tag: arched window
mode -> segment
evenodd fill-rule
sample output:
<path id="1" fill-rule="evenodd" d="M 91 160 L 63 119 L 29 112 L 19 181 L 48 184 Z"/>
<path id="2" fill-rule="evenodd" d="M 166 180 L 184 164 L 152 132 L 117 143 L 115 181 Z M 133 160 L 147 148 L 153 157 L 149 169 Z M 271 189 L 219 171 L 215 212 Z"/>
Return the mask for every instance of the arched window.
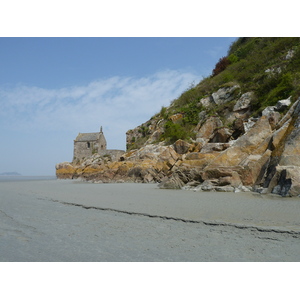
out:
<path id="1" fill-rule="evenodd" d="M 87 142 L 87 147 L 89 150 L 90 146 L 90 142 Z"/>

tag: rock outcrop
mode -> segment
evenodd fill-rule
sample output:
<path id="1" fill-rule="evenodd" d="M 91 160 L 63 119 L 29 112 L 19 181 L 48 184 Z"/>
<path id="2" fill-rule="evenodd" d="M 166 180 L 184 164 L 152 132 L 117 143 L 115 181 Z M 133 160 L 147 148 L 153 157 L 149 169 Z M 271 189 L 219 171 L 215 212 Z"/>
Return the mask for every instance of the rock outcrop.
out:
<path id="1" fill-rule="evenodd" d="M 222 126 L 222 122 L 216 117 L 208 118 L 200 128 L 201 138 L 197 134 L 197 141 L 190 143 L 179 139 L 172 145 L 167 146 L 162 143 L 146 145 L 139 149 L 126 152 L 118 161 L 97 154 L 76 164 L 67 162 L 56 165 L 56 173 L 58 178 L 67 178 L 71 179 L 78 178 L 95 182 L 140 182 L 144 183 L 157 182 L 160 188 L 185 189 L 191 189 L 195 191 L 254 191 L 264 193 L 274 193 L 284 196 L 295 196 L 300 194 L 300 102 L 299 99 L 283 117 L 284 123 L 277 122 L 277 127 L 272 122 L 270 115 L 264 114 L 254 122 L 253 126 L 242 134 L 236 139 L 229 135 L 223 142 L 214 143 L 212 137 L 217 127 Z"/>
<path id="2" fill-rule="evenodd" d="M 263 193 L 273 193 L 285 196 L 296 196 L 300 194 L 300 102 L 298 100 L 287 113 L 283 118 L 286 121 L 276 130 L 272 129 L 272 125 L 269 115 L 264 115 L 257 120 L 254 126 L 236 140 L 234 140 L 222 150 L 218 152 L 216 147 L 210 147 L 210 151 L 202 151 L 208 147 L 204 145 L 200 152 L 187 154 L 182 158 L 182 162 L 169 178 L 164 180 L 160 187 L 164 188 L 174 187 L 176 183 L 178 188 L 184 187 L 188 189 L 207 191 L 247 191 L 251 190 Z M 196 177 L 194 176 L 196 168 L 198 170 Z"/>
<path id="3" fill-rule="evenodd" d="M 144 123 L 126 132 L 127 151 L 122 156 L 97 154 L 87 158 L 56 164 L 57 178 L 78 178 L 95 182 L 126 182 L 159 183 L 159 188 L 187 189 L 197 191 L 220 191 L 227 192 L 252 191 L 262 193 L 273 193 L 283 196 L 300 196 L 300 103 L 298 82 L 300 72 L 299 65 L 300 52 L 299 39 L 293 38 L 239 38 L 229 49 L 228 56 L 219 61 L 212 75 L 184 92 L 167 107 L 162 107 L 161 111 Z"/>

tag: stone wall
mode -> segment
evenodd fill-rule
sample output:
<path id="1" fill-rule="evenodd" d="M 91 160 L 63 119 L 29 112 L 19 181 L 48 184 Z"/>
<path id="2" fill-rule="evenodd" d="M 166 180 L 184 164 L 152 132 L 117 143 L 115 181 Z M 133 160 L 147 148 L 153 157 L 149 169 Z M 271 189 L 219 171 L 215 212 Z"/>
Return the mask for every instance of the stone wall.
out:
<path id="1" fill-rule="evenodd" d="M 107 150 L 103 150 L 99 151 L 99 154 L 102 156 L 109 156 L 111 159 L 111 161 L 119 161 L 121 156 L 126 152 L 122 150 L 108 149 Z"/>
<path id="2" fill-rule="evenodd" d="M 90 156 L 95 153 L 98 153 L 98 145 L 97 141 L 85 142 L 87 141 L 74 141 L 74 150 L 73 161 L 77 160 L 78 159 L 86 158 Z"/>

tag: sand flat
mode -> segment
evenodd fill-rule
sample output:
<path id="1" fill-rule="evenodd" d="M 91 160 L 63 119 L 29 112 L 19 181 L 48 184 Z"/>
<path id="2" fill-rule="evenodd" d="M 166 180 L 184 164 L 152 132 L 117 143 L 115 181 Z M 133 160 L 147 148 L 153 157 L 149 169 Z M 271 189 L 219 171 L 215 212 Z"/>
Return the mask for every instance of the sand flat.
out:
<path id="1" fill-rule="evenodd" d="M 249 193 L 200 193 L 188 191 L 161 190 L 152 184 L 94 184 L 65 180 L 0 182 L 0 261 L 300 261 L 300 202 L 298 198 L 263 197 Z"/>
<path id="2" fill-rule="evenodd" d="M 164 217 L 181 219 L 191 221 L 198 221 L 245 225 L 286 230 L 300 231 L 300 198 L 284 198 L 276 196 L 262 196 L 258 194 L 250 193 L 202 192 L 198 192 L 179 190 L 162 190 L 158 188 L 156 184 L 137 184 L 133 183 L 113 184 L 96 184 L 79 182 L 67 180 L 55 180 L 53 181 L 44 181 L 21 182 L 15 183 L 16 188 L 29 195 L 59 202 L 81 205 L 87 207 L 92 207 Z"/>

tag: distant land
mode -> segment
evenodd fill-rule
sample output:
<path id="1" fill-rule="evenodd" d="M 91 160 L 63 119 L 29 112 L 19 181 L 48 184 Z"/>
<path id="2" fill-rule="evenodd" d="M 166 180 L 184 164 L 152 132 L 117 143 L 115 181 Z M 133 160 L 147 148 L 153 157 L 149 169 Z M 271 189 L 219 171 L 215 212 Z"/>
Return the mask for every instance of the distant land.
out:
<path id="1" fill-rule="evenodd" d="M 0 173 L 0 176 L 22 176 L 22 175 L 16 172 L 2 172 L 4 173 Z"/>

